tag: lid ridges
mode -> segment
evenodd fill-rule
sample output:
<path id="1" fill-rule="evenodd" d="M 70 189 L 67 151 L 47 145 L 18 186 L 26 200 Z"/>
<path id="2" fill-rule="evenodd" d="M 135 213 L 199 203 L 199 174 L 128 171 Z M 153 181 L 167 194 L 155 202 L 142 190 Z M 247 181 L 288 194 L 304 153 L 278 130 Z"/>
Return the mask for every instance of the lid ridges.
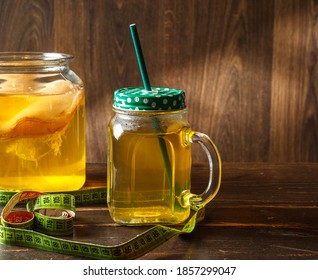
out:
<path id="1" fill-rule="evenodd" d="M 136 110 L 134 111 L 143 110 L 149 111 L 174 110 L 180 110 L 186 108 L 185 101 L 185 93 L 181 90 L 170 88 L 151 87 L 152 91 L 146 90 L 142 87 L 130 87 L 128 88 L 121 88 L 116 90 L 114 94 L 114 102 L 113 107 L 117 109 L 128 110 Z"/>

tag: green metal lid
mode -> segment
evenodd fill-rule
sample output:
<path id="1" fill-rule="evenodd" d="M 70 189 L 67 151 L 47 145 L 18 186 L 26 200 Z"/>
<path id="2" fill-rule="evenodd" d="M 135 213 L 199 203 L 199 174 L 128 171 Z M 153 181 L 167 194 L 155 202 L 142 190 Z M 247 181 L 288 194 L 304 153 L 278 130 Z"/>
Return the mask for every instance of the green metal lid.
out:
<path id="1" fill-rule="evenodd" d="M 170 88 L 151 87 L 152 91 L 146 90 L 142 87 L 131 87 L 129 88 L 123 88 L 117 89 L 114 93 L 114 102 L 113 107 L 117 109 L 128 110 L 136 110 L 134 111 L 143 110 L 149 111 L 162 110 L 181 110 L 185 108 L 185 93 L 181 90 Z"/>

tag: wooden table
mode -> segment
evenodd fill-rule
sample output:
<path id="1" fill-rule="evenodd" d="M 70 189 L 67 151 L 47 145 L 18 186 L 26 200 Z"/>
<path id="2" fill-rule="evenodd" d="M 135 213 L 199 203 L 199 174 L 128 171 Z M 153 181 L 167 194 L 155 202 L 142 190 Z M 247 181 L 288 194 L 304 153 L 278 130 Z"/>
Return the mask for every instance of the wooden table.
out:
<path id="1" fill-rule="evenodd" d="M 257 163 L 224 163 L 221 190 L 213 202 L 207 206 L 205 219 L 197 225 L 193 233 L 174 237 L 145 255 L 140 259 L 230 259 L 234 260 L 245 259 L 318 259 L 318 164 L 302 163 L 277 164 Z M 142 232 L 150 227 L 127 227 L 117 225 L 110 219 L 106 204 L 81 207 L 77 207 L 77 215 L 75 219 L 74 234 L 69 239 L 106 245 L 114 245 L 125 241 Z M 81 258 L 21 247 L 0 245 L 0 259 L 79 259 Z M 87 186 L 105 186 L 105 164 L 88 164 L 88 171 Z M 205 166 L 195 165 L 193 169 L 192 187 L 194 192 L 199 193 L 206 185 L 208 172 Z"/>

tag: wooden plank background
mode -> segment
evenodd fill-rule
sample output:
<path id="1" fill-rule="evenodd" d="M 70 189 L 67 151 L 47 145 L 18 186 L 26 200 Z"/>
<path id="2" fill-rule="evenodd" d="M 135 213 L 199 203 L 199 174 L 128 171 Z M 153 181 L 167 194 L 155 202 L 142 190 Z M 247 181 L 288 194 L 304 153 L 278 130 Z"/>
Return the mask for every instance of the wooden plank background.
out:
<path id="1" fill-rule="evenodd" d="M 50 51 L 70 53 L 76 56 L 71 68 L 85 81 L 87 92 L 87 162 L 106 162 L 106 136 L 108 123 L 113 113 L 111 108 L 113 92 L 116 88 L 127 86 L 141 86 L 141 81 L 129 31 L 129 24 L 136 22 L 152 85 L 184 89 L 187 95 L 188 117 L 193 129 L 207 133 L 214 141 L 220 150 L 223 161 L 232 162 L 318 162 L 318 0 L 111 0 L 0 0 L 0 51 Z M 202 153 L 195 153 L 194 162 L 205 161 Z"/>

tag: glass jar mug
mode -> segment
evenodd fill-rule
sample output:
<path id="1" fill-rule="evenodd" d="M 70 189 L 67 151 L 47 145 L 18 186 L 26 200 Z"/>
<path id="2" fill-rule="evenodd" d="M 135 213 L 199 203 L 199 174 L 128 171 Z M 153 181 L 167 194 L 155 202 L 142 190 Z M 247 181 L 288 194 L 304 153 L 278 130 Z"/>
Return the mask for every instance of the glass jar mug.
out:
<path id="1" fill-rule="evenodd" d="M 86 163 L 85 144 L 85 96 L 83 83 L 79 77 L 69 68 L 69 64 L 73 57 L 71 55 L 55 53 L 0 53 L 0 186 L 0 190 L 11 191 L 21 191 L 28 190 L 48 192 L 76 190 L 82 187 L 85 181 L 85 167 Z"/>
<path id="2" fill-rule="evenodd" d="M 151 91 L 147 91 L 141 88 L 123 88 L 115 91 L 113 107 L 115 114 L 109 124 L 108 133 L 107 171 L 108 205 L 111 217 L 118 223 L 131 225 L 160 223 L 175 224 L 185 221 L 189 216 L 191 206 L 200 206 L 212 200 L 219 190 L 221 175 L 221 161 L 217 149 L 209 137 L 202 133 L 192 131 L 186 118 L 185 95 L 183 91 L 169 88 L 155 88 Z M 210 176 L 208 186 L 202 194 L 196 195 L 191 193 L 191 143 L 199 143 L 207 155 L 210 168 Z"/>

